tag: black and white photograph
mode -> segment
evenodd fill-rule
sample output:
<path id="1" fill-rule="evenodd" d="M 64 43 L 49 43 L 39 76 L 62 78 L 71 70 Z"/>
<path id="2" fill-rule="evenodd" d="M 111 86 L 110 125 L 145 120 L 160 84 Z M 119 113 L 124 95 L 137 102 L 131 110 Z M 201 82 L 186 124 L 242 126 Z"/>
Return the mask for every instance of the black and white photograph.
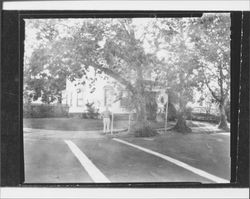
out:
<path id="1" fill-rule="evenodd" d="M 230 13 L 204 13 L 200 16 L 184 17 L 130 17 L 54 18 L 25 18 L 25 29 L 23 71 L 23 128 L 25 183 L 126 183 L 165 182 L 169 183 L 182 182 L 209 184 L 230 183 L 231 175 L 230 140 L 230 49 L 231 22 Z"/>

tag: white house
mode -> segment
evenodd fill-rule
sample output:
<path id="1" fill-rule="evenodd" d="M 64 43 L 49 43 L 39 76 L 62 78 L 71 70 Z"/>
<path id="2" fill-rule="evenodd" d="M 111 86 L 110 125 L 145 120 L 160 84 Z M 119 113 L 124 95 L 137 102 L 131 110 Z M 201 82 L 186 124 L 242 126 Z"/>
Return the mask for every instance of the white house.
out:
<path id="1" fill-rule="evenodd" d="M 86 104 L 94 102 L 94 106 L 100 112 L 104 110 L 106 106 L 109 106 L 110 110 L 114 113 L 118 114 L 129 113 L 129 111 L 126 107 L 126 100 L 128 96 L 128 92 L 125 88 L 112 78 L 104 74 L 97 74 L 94 69 L 90 67 L 87 75 L 80 79 L 78 79 L 72 82 L 70 80 L 66 80 L 66 89 L 62 93 L 62 103 L 69 106 L 69 113 L 72 114 L 76 113 L 77 114 L 86 112 L 87 110 Z M 94 78 L 95 80 L 93 84 Z"/>

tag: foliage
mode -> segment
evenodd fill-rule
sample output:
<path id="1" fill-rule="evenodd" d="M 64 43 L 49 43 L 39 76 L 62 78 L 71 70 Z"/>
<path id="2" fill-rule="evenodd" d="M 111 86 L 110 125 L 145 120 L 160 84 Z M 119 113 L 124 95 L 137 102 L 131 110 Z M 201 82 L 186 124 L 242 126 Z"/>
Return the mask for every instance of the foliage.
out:
<path id="1" fill-rule="evenodd" d="M 192 120 L 197 121 L 203 121 L 215 123 L 218 123 L 220 119 L 221 118 L 217 116 L 209 113 L 192 113 Z"/>
<path id="2" fill-rule="evenodd" d="M 176 20 L 173 26 L 174 32 L 171 36 L 171 38 L 167 37 L 164 37 L 163 44 L 161 44 L 162 47 L 158 49 L 161 53 L 165 55 L 162 59 L 162 66 L 160 70 L 164 72 L 158 73 L 157 80 L 163 82 L 169 87 L 168 91 L 170 99 L 176 106 L 178 119 L 177 124 L 184 129 L 179 129 L 179 131 L 186 132 L 191 130 L 185 123 L 186 107 L 187 103 L 193 100 L 193 89 L 199 86 L 200 76 L 196 72 L 199 65 L 197 61 L 197 54 L 195 50 L 194 46 L 191 42 L 189 36 L 190 31 L 191 20 L 176 19 Z M 168 40 L 170 41 L 171 45 L 168 44 Z M 183 124 L 179 125 L 181 121 Z"/>
<path id="3" fill-rule="evenodd" d="M 67 76 L 65 69 L 62 65 L 63 54 L 58 53 L 56 56 L 50 53 L 50 47 L 57 51 L 56 46 L 52 46 L 54 40 L 59 37 L 59 31 L 57 26 L 57 22 L 61 20 L 49 19 L 45 21 L 41 19 L 37 19 L 32 21 L 26 20 L 26 36 L 24 66 L 24 91 L 29 92 L 29 95 L 24 95 L 26 101 L 35 101 L 40 98 L 43 103 L 49 104 L 56 101 L 60 103 L 61 101 L 61 92 L 65 87 L 65 80 Z M 31 33 L 36 32 L 35 36 Z M 30 30 L 31 34 L 28 34 Z M 34 51 L 30 51 L 31 48 Z"/>
<path id="4" fill-rule="evenodd" d="M 202 91 L 206 85 L 213 97 L 220 105 L 222 110 L 228 96 L 229 84 L 229 45 L 230 41 L 228 28 L 231 23 L 228 16 L 214 14 L 199 18 L 178 18 L 146 19 L 116 18 L 110 19 L 106 18 L 84 19 L 38 19 L 26 20 L 28 29 L 34 31 L 35 35 L 33 39 L 29 39 L 31 34 L 27 34 L 27 46 L 31 47 L 32 51 L 25 54 L 25 66 L 24 77 L 26 97 L 36 101 L 39 97 L 44 103 L 61 102 L 61 92 L 65 87 L 65 81 L 68 77 L 71 81 L 79 78 L 88 79 L 88 72 L 92 66 L 97 74 L 105 74 L 114 79 L 128 91 L 132 107 L 136 111 L 138 126 L 142 129 L 147 129 L 147 119 L 155 119 L 157 107 L 155 100 L 149 94 L 156 85 L 164 89 L 168 89 L 170 100 L 176 110 L 178 131 L 190 131 L 185 122 L 186 109 L 187 103 L 194 100 L 194 90 Z M 94 88 L 95 78 L 91 80 Z M 94 113 L 90 105 L 89 112 Z M 219 87 L 213 84 L 218 83 Z M 35 43 L 34 47 L 30 46 Z"/>
<path id="5" fill-rule="evenodd" d="M 167 117 L 168 121 L 175 121 L 177 118 L 177 111 L 173 103 L 169 102 L 168 105 L 168 112 Z M 165 119 L 166 105 L 168 104 L 165 104 L 164 107 L 164 111 L 160 113 L 158 113 L 161 118 L 162 121 L 166 120 Z"/>
<path id="6" fill-rule="evenodd" d="M 83 113 L 83 118 L 90 119 L 97 119 L 99 115 L 99 111 L 98 113 L 99 110 L 94 107 L 94 102 L 90 103 L 88 102 L 86 103 L 87 111 L 86 113 Z"/>
<path id="7" fill-rule="evenodd" d="M 61 117 L 68 117 L 68 111 L 69 107 L 67 106 L 62 105 L 58 104 L 54 105 L 40 104 L 41 105 L 24 104 L 23 109 L 23 117 L 26 118 L 44 118 Z"/>
<path id="8" fill-rule="evenodd" d="M 103 73 L 115 79 L 130 91 L 133 97 L 134 107 L 137 111 L 138 121 L 146 121 L 146 102 L 144 78 L 151 65 L 156 61 L 154 56 L 146 52 L 142 45 L 142 41 L 136 37 L 133 23 L 131 19 L 97 19 L 95 20 L 82 20 L 79 26 L 68 27 L 68 32 L 72 28 L 71 32 L 63 37 L 55 36 L 53 40 L 49 40 L 43 48 L 42 50 L 37 49 L 43 53 L 36 53 L 35 49 L 31 56 L 29 64 L 30 68 L 36 68 L 37 74 L 33 71 L 35 77 L 44 76 L 38 80 L 36 77 L 37 84 L 34 85 L 32 81 L 25 81 L 29 87 L 29 89 L 35 91 L 35 99 L 44 95 L 46 96 L 43 101 L 49 102 L 54 100 L 47 91 L 55 90 L 57 89 L 51 89 L 52 82 L 48 81 L 49 86 L 42 86 L 45 82 L 43 81 L 47 76 L 62 77 L 62 75 L 72 80 L 86 76 L 89 67 L 94 67 L 97 73 Z M 37 54 L 41 55 L 40 59 L 36 59 Z M 43 72 L 49 69 L 49 75 Z M 63 90 L 62 86 L 58 86 L 59 90 Z M 52 23 L 51 30 L 55 27 Z M 56 92 L 51 94 L 55 96 Z M 42 62 L 46 59 L 46 63 Z M 39 60 L 39 64 L 35 63 Z M 62 71 L 60 75 L 57 74 Z"/>
<path id="9" fill-rule="evenodd" d="M 230 85 L 230 19 L 229 15 L 225 14 L 218 14 L 216 15 L 206 15 L 200 20 L 194 21 L 193 25 L 192 40 L 194 41 L 197 51 L 199 55 L 199 61 L 200 65 L 199 72 L 204 81 L 203 81 L 212 96 L 214 101 L 218 104 L 220 110 L 221 118 L 219 128 L 227 130 L 229 129 L 226 122 L 227 119 L 225 111 L 225 106 L 229 99 Z"/>

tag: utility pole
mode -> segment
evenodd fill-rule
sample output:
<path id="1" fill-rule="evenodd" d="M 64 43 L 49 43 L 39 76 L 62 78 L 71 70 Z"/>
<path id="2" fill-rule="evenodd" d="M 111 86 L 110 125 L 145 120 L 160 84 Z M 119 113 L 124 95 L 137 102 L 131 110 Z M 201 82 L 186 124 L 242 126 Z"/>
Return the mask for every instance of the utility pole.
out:
<path id="1" fill-rule="evenodd" d="M 168 94 L 166 94 L 166 102 L 165 115 L 165 124 L 164 128 L 165 130 L 165 134 L 167 131 L 167 124 L 168 110 Z"/>

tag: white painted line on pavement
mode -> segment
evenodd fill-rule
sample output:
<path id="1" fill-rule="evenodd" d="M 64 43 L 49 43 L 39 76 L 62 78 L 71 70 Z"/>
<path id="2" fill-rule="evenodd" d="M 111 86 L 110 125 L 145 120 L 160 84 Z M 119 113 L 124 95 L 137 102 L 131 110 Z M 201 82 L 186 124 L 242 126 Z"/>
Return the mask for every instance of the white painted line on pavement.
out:
<path id="1" fill-rule="evenodd" d="M 73 153 L 77 158 L 81 164 L 93 180 L 94 182 L 99 183 L 110 183 L 110 181 L 89 159 L 72 141 L 68 140 L 64 140 L 65 142 Z"/>
<path id="2" fill-rule="evenodd" d="M 202 170 L 198 169 L 180 161 L 163 154 L 153 151 L 137 145 L 133 144 L 130 143 L 123 140 L 117 139 L 118 138 L 113 138 L 113 140 L 133 147 L 156 156 L 168 161 L 179 166 L 188 170 L 203 177 L 211 180 L 217 183 L 229 183 L 229 181 L 225 179 L 215 176 Z"/>

